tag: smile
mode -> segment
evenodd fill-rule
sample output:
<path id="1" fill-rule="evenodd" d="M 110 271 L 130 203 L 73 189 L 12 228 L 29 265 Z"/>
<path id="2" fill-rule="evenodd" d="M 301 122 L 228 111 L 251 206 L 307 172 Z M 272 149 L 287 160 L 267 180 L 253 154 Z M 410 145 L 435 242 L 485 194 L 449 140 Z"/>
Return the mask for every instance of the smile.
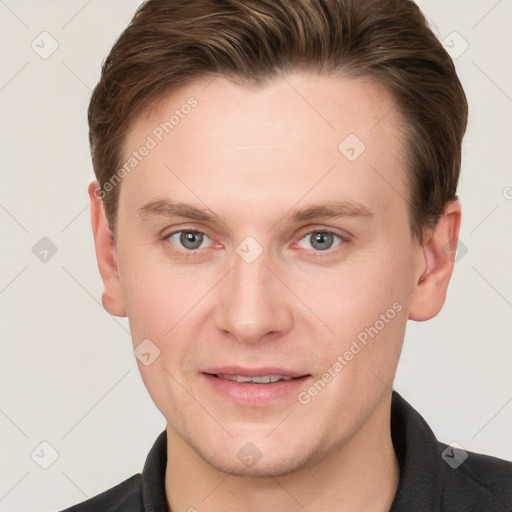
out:
<path id="1" fill-rule="evenodd" d="M 236 375 L 220 374 L 216 374 L 215 377 L 226 380 L 234 381 L 238 383 L 265 384 L 273 383 L 280 381 L 288 381 L 293 379 L 294 377 L 289 376 L 277 375 L 251 376 Z"/>

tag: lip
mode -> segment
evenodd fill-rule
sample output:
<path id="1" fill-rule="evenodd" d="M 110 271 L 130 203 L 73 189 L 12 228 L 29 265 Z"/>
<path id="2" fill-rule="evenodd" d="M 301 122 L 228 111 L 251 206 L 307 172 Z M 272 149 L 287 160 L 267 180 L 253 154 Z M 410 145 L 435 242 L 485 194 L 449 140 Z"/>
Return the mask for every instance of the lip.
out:
<path id="1" fill-rule="evenodd" d="M 253 369 L 234 367 L 223 367 L 221 368 L 212 368 L 200 374 L 207 386 L 217 394 L 239 405 L 255 407 L 260 407 L 291 399 L 296 400 L 299 390 L 313 377 L 301 373 L 281 368 L 270 367 Z M 255 376 L 272 375 L 292 376 L 293 380 L 281 381 L 265 384 L 249 383 L 239 383 L 235 381 L 226 380 L 216 377 L 215 374 Z"/>
<path id="2" fill-rule="evenodd" d="M 293 377 L 293 378 L 305 376 L 307 374 L 283 368 L 273 367 L 246 368 L 238 366 L 226 366 L 224 367 L 216 367 L 203 370 L 203 373 L 215 375 L 215 374 L 236 375 L 255 377 L 269 375 L 277 375 Z"/>

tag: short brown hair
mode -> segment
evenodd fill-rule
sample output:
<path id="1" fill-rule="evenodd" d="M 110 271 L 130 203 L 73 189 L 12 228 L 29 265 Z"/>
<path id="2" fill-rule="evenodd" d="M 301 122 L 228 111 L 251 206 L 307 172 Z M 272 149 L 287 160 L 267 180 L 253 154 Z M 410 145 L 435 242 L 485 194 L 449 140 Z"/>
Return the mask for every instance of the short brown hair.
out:
<path id="1" fill-rule="evenodd" d="M 103 188 L 122 164 L 123 142 L 130 127 L 143 111 L 168 92 L 195 79 L 220 74 L 241 83 L 262 84 L 286 71 L 303 70 L 342 74 L 353 77 L 369 77 L 383 84 L 394 96 L 405 127 L 407 163 L 410 171 L 408 183 L 411 232 L 422 242 L 425 230 L 434 227 L 448 202 L 455 199 L 461 164 L 461 145 L 467 122 L 467 101 L 452 60 L 431 30 L 419 8 L 409 0 L 148 0 L 139 7 L 130 24 L 117 40 L 103 65 L 101 78 L 93 92 L 88 111 L 91 148 L 94 170 L 101 187 L 107 218 L 114 234 L 119 187 Z"/>

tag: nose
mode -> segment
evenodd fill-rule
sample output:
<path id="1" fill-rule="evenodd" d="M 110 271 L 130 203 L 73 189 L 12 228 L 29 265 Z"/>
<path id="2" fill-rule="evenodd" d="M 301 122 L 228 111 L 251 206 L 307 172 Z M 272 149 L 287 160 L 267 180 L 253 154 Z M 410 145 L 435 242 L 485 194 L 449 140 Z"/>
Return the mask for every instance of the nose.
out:
<path id="1" fill-rule="evenodd" d="M 248 262 L 237 254 L 234 255 L 234 266 L 227 276 L 223 284 L 216 308 L 216 327 L 225 334 L 231 335 L 235 340 L 245 343 L 254 343 L 266 340 L 274 339 L 290 330 L 293 322 L 293 314 L 291 306 L 291 293 L 276 276 L 276 269 L 272 268 L 265 252 L 254 261 Z"/>

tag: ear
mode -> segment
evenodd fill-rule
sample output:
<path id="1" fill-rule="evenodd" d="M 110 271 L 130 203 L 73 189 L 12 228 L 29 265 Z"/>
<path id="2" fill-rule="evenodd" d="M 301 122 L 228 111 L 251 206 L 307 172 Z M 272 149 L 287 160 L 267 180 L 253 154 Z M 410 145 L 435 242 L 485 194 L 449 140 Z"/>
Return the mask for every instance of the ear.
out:
<path id="1" fill-rule="evenodd" d="M 445 301 L 448 286 L 454 266 L 461 220 L 461 207 L 459 201 L 451 201 L 447 206 L 435 229 L 431 232 L 421 248 L 424 261 L 416 287 L 413 292 L 409 310 L 409 318 L 418 321 L 423 321 L 431 319 L 439 313 Z"/>
<path id="2" fill-rule="evenodd" d="M 101 198 L 101 189 L 98 181 L 93 181 L 89 186 L 88 190 L 91 203 L 91 221 L 95 244 L 96 254 L 99 270 L 104 286 L 104 290 L 102 296 L 102 302 L 105 309 L 111 314 L 119 317 L 123 317 L 127 316 L 120 280 L 118 272 L 116 249 L 112 233 L 109 227 L 104 210 L 103 202 Z"/>

